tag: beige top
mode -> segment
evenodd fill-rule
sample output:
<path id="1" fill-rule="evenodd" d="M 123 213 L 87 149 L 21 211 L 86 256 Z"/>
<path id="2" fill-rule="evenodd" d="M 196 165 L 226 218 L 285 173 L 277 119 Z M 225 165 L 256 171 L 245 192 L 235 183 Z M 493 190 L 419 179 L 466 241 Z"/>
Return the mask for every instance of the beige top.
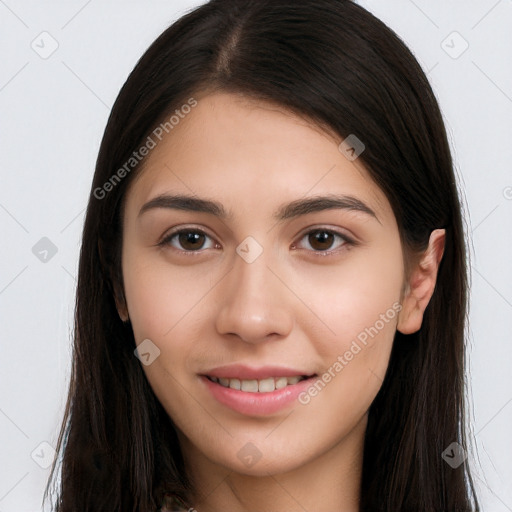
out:
<path id="1" fill-rule="evenodd" d="M 162 502 L 162 505 L 158 512 L 197 512 L 197 510 L 192 507 L 188 507 L 183 501 L 182 499 L 175 495 L 170 494 L 166 494 Z"/>

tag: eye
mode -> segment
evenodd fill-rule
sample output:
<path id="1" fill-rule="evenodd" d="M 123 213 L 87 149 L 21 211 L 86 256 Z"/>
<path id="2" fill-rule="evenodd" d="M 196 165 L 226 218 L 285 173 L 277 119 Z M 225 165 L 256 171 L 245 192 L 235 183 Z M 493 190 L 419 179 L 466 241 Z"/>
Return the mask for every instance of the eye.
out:
<path id="1" fill-rule="evenodd" d="M 339 250 L 342 248 L 355 245 L 355 242 L 347 236 L 339 232 L 324 228 L 318 228 L 305 233 L 301 239 L 306 241 L 307 249 L 311 248 L 315 252 L 321 255 L 328 255 Z M 291 248 L 297 248 L 296 243 Z"/>
<path id="2" fill-rule="evenodd" d="M 200 250 L 205 249 L 215 248 L 216 246 L 215 242 L 204 232 L 200 230 L 192 228 L 185 228 L 187 229 L 182 229 L 169 233 L 162 241 L 157 244 L 160 246 L 170 246 L 179 251 L 187 253 L 196 252 L 200 252 Z M 210 238 L 210 244 L 205 247 L 205 242 Z"/>
<path id="3" fill-rule="evenodd" d="M 183 228 L 178 230 L 173 231 L 163 238 L 157 245 L 162 247 L 169 246 L 178 251 L 187 254 L 200 253 L 206 249 L 213 249 L 221 247 L 211 237 L 201 230 L 193 228 Z M 350 246 L 356 245 L 355 241 L 344 234 L 325 228 L 318 228 L 305 233 L 300 240 L 305 240 L 306 244 L 306 250 L 311 251 L 319 255 L 326 256 Z M 292 249 L 300 248 L 297 244 L 293 244 Z"/>

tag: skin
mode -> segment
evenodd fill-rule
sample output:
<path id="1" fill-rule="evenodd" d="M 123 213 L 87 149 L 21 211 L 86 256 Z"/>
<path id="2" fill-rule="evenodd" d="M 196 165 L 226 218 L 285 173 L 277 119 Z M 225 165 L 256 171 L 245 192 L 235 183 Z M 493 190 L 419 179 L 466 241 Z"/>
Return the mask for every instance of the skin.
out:
<path id="1" fill-rule="evenodd" d="M 198 97 L 198 105 L 151 151 L 143 169 L 129 187 L 124 208 L 122 262 L 125 300 L 118 300 L 119 315 L 132 324 L 137 345 L 148 338 L 160 349 L 160 356 L 143 368 L 153 390 L 176 425 L 187 469 L 198 490 L 191 504 L 200 512 L 281 510 L 326 512 L 358 510 L 364 435 L 367 422 L 367 412 L 383 381 L 396 329 L 406 334 L 419 330 L 424 312 L 433 291 L 444 244 L 444 230 L 433 231 L 428 248 L 406 277 L 398 227 L 389 202 L 358 160 L 350 161 L 338 150 L 340 140 L 281 108 L 232 94 L 217 93 Z M 279 364 L 322 375 L 348 350 L 358 334 L 370 327 L 397 302 L 402 307 L 363 347 L 323 389 L 305 405 L 298 402 L 272 415 L 260 417 L 239 414 L 214 400 L 198 375 L 223 364 L 240 363 L 256 366 Z M 295 200 L 330 194 L 350 195 L 365 203 L 377 216 L 349 209 L 330 209 L 276 222 L 272 216 L 281 205 Z M 217 201 L 233 216 L 225 220 L 208 213 L 154 207 L 139 215 L 143 205 L 160 194 L 189 194 Z M 163 245 L 157 245 L 175 226 L 205 231 L 194 254 L 189 255 L 177 236 Z M 264 249 L 251 264 L 237 254 L 236 247 L 249 235 Z M 355 245 L 336 236 L 320 246 L 308 232 L 324 228 L 351 237 Z M 262 455 L 258 462 L 249 468 L 236 453 L 250 441 Z M 331 249 L 331 256 L 317 254 Z"/>

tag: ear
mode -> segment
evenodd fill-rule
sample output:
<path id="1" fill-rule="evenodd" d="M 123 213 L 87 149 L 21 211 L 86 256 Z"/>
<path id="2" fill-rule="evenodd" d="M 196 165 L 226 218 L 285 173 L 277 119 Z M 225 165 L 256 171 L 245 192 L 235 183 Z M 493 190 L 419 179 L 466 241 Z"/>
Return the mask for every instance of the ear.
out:
<path id="1" fill-rule="evenodd" d="M 424 312 L 433 294 L 435 287 L 439 265 L 444 252 L 445 242 L 445 229 L 436 229 L 431 232 L 428 247 L 422 255 L 420 260 L 412 270 L 410 276 L 402 303 L 402 309 L 399 314 L 397 328 L 402 334 L 411 334 L 417 332 L 421 326 Z"/>
<path id="2" fill-rule="evenodd" d="M 114 297 L 116 306 L 119 316 L 123 322 L 128 322 L 129 318 L 127 306 L 125 298 L 124 293 L 119 283 L 114 283 Z"/>
<path id="3" fill-rule="evenodd" d="M 124 293 L 123 286 L 121 283 L 122 279 L 120 276 L 114 276 L 113 266 L 110 258 L 106 256 L 109 254 L 105 249 L 105 242 L 99 237 L 98 244 L 98 251 L 101 264 L 107 272 L 109 282 L 108 287 L 113 293 L 117 311 L 122 321 L 125 322 L 129 321 L 129 317 Z"/>

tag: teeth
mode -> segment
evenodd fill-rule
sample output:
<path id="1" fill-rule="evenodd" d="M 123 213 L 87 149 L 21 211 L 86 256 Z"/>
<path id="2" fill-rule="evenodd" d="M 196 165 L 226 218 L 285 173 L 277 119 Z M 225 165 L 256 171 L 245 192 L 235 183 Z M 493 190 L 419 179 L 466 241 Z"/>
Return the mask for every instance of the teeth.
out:
<path id="1" fill-rule="evenodd" d="M 236 390 L 240 390 L 241 388 L 241 384 L 240 380 L 235 378 L 236 379 L 227 379 L 229 382 L 229 387 Z"/>
<path id="2" fill-rule="evenodd" d="M 271 392 L 275 390 L 275 385 L 274 378 L 266 378 L 268 379 L 263 379 L 258 382 L 258 391 L 261 392 Z"/>
<path id="3" fill-rule="evenodd" d="M 281 377 L 275 380 L 275 389 L 279 389 L 283 388 L 287 386 L 288 382 L 286 377 Z"/>
<path id="4" fill-rule="evenodd" d="M 258 390 L 258 380 L 242 380 L 241 383 L 241 389 L 242 391 L 251 392 L 257 392 Z"/>
<path id="5" fill-rule="evenodd" d="M 272 378 L 274 377 L 259 380 L 253 379 L 246 380 L 210 377 L 209 379 L 225 387 L 246 392 L 262 392 L 260 393 L 272 392 L 276 390 L 281 389 L 289 385 L 295 385 L 306 377 L 298 376 L 294 376 L 292 377 L 284 377 Z"/>

